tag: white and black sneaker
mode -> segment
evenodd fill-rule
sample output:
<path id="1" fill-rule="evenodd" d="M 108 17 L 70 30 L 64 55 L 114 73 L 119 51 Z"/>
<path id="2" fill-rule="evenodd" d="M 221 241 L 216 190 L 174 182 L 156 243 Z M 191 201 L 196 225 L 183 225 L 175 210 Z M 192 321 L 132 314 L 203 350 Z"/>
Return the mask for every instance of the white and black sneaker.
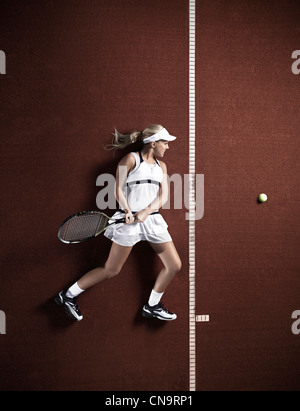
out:
<path id="1" fill-rule="evenodd" d="M 76 297 L 74 298 L 70 298 L 65 295 L 65 291 L 62 291 L 56 295 L 54 299 L 57 304 L 61 306 L 64 306 L 66 313 L 72 318 L 78 321 L 82 320 L 83 316 L 78 306 L 76 301 Z"/>
<path id="2" fill-rule="evenodd" d="M 150 306 L 147 302 L 144 306 L 142 312 L 143 317 L 148 318 L 157 318 L 161 320 L 168 321 L 172 321 L 176 319 L 177 315 L 168 311 L 168 310 L 164 308 L 163 304 L 161 302 L 154 306 Z"/>

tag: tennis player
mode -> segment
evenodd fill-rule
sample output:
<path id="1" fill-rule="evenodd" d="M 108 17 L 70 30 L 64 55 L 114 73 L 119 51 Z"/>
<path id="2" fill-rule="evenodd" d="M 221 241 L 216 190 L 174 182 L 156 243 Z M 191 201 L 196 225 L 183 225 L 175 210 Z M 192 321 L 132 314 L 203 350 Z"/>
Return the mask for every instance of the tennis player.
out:
<path id="1" fill-rule="evenodd" d="M 162 158 L 169 147 L 169 143 L 177 138 L 170 135 L 168 131 L 160 125 L 151 125 L 143 131 L 124 135 L 115 130 L 113 142 L 110 147 L 114 149 L 121 149 L 132 143 L 141 141 L 141 150 L 137 152 L 132 152 L 124 156 L 118 164 L 116 175 L 116 197 L 120 208 L 112 217 L 119 218 L 125 217 L 125 223 L 111 225 L 105 232 L 105 236 L 112 241 L 110 253 L 104 267 L 95 268 L 87 273 L 68 289 L 56 295 L 55 300 L 59 305 L 63 306 L 68 314 L 79 322 L 83 317 L 77 303 L 77 298 L 82 292 L 104 280 L 111 278 L 119 274 L 133 247 L 138 241 L 147 241 L 160 258 L 163 264 L 163 268 L 158 275 L 148 301 L 143 307 L 142 314 L 145 318 L 155 318 L 167 321 L 171 321 L 177 318 L 176 314 L 169 311 L 162 304 L 161 299 L 167 287 L 181 268 L 181 261 L 168 230 L 168 225 L 158 210 L 167 202 L 168 198 L 167 167 L 163 161 L 158 161 L 156 157 Z"/>

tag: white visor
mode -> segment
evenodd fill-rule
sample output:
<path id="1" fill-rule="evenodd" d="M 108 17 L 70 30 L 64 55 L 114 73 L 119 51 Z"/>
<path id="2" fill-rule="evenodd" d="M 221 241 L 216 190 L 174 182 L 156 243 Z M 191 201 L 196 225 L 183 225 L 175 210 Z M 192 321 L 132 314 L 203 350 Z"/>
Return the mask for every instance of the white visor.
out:
<path id="1" fill-rule="evenodd" d="M 157 133 L 151 136 L 144 139 L 143 142 L 145 144 L 152 142 L 154 142 L 160 140 L 170 141 L 174 141 L 176 138 L 175 136 L 171 136 L 165 128 L 164 128 Z"/>

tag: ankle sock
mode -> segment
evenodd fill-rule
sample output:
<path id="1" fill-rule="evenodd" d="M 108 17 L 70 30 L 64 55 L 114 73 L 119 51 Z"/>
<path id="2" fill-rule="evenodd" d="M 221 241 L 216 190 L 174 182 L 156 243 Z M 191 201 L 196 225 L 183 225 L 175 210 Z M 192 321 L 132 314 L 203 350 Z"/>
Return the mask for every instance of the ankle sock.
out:
<path id="1" fill-rule="evenodd" d="M 164 293 L 158 293 L 155 291 L 153 289 L 150 295 L 150 297 L 148 301 L 148 304 L 151 306 L 157 305 L 160 301 Z"/>
<path id="2" fill-rule="evenodd" d="M 77 297 L 80 293 L 81 294 L 84 290 L 80 288 L 77 282 L 76 281 L 66 292 L 66 297 L 71 298 Z"/>

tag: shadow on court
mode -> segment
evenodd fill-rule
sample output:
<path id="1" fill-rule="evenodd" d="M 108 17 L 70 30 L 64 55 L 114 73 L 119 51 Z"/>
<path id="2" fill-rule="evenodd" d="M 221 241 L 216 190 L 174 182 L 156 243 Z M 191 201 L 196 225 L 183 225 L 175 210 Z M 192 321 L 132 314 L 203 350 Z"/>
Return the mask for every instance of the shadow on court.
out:
<path id="1" fill-rule="evenodd" d="M 142 307 L 147 302 L 157 276 L 161 268 L 161 264 L 156 254 L 148 243 L 143 241 L 135 245 L 132 250 L 129 258 L 126 262 L 123 268 L 124 272 L 131 272 L 133 277 L 131 280 L 138 295 L 137 311 L 132 323 L 133 327 L 145 327 L 149 330 L 154 331 L 159 330 L 166 325 L 166 321 L 161 321 L 157 319 L 145 319 L 142 315 Z M 65 245 L 65 253 L 63 248 L 61 253 L 66 254 L 76 268 L 70 279 L 70 272 L 65 274 L 66 281 L 62 276 L 62 283 L 57 283 L 57 293 L 62 289 L 66 289 L 83 275 L 90 270 L 97 267 L 103 267 L 110 251 L 111 242 L 102 236 L 87 241 L 81 244 Z M 115 175 L 116 168 L 119 161 L 126 153 L 116 152 L 110 156 L 111 160 L 93 169 L 87 177 L 87 184 L 90 188 L 89 192 L 94 193 L 92 197 L 88 199 L 84 205 L 78 206 L 78 211 L 87 210 L 98 210 L 94 200 L 101 187 L 96 187 L 95 183 L 97 178 L 101 174 L 108 173 Z M 41 302 L 37 309 L 42 315 L 47 315 L 50 329 L 59 331 L 78 323 L 67 316 L 63 308 L 57 305 L 54 301 L 54 295 L 48 298 L 45 302 Z M 110 215 L 114 214 L 115 210 L 101 210 Z M 120 306 L 126 307 L 125 294 L 124 292 L 124 301 L 120 301 Z M 116 277 L 115 281 L 119 281 L 122 273 Z M 57 247 L 62 246 L 57 239 Z M 101 298 L 101 289 L 99 289 L 99 298 Z M 140 147 L 136 146 L 132 151 L 136 150 Z M 71 214 L 75 210 L 69 210 Z M 126 286 L 132 287 L 132 283 Z M 49 239 L 50 243 L 54 239 Z M 61 271 L 65 270 L 62 266 Z"/>

